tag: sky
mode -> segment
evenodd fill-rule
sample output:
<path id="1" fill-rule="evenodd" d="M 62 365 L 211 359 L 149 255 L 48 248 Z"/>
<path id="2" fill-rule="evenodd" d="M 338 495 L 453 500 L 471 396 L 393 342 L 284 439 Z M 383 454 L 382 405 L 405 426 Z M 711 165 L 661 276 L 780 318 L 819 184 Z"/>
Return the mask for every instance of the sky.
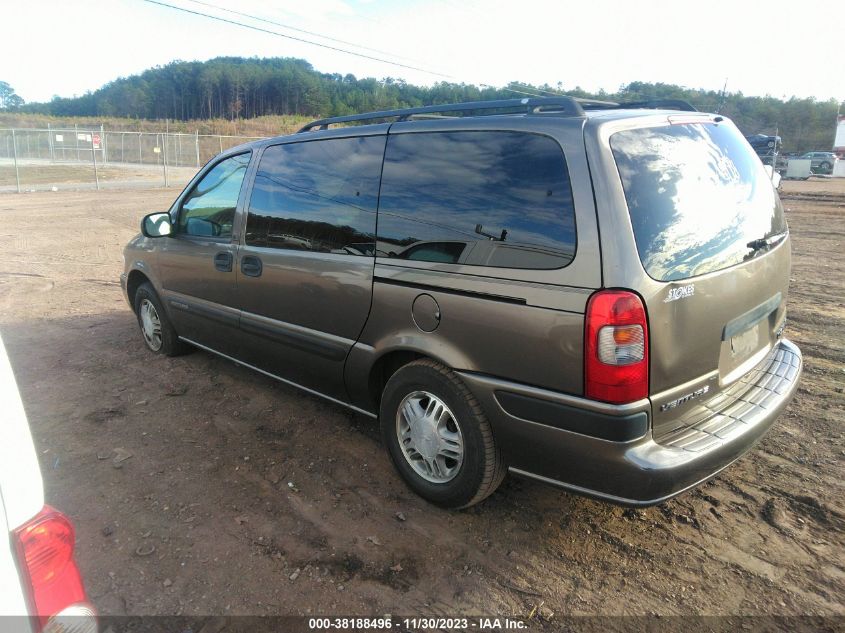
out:
<path id="1" fill-rule="evenodd" d="M 176 60 L 205 60 L 220 56 L 297 57 L 306 59 L 319 71 L 380 78 L 391 77 L 425 85 L 443 80 L 501 87 L 513 82 L 614 91 L 629 81 L 663 82 L 720 91 L 726 81 L 729 93 L 845 99 L 845 19 L 834 3 L 809 5 L 782 1 L 601 0 L 516 2 L 512 0 L 200 0 L 159 0 L 171 4 L 421 69 L 413 70 L 193 15 L 141 0 L 30 0 L 12 3 L 0 42 L 0 81 L 7 81 L 26 102 L 83 94 L 117 78 Z M 210 4 L 348 42 L 340 43 L 209 8 Z"/>

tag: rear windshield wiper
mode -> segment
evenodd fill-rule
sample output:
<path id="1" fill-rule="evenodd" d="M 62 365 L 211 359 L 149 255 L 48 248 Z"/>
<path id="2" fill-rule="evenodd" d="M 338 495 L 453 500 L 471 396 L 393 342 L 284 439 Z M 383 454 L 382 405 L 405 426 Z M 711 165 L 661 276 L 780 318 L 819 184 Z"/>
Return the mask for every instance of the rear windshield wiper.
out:
<path id="1" fill-rule="evenodd" d="M 788 234 L 788 229 L 779 233 L 750 241 L 746 244 L 747 248 L 751 249 L 755 252 L 768 249 L 773 247 L 785 239 Z"/>

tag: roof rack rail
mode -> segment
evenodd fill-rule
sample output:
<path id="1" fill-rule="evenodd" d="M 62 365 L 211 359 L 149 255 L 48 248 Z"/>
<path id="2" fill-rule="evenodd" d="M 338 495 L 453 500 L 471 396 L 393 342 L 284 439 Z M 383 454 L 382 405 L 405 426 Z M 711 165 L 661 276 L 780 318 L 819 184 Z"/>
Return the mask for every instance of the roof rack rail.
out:
<path id="1" fill-rule="evenodd" d="M 685 100 L 677 99 L 653 99 L 644 101 L 621 103 L 614 107 L 621 109 L 623 108 L 638 109 L 664 109 L 694 112 L 699 111 L 694 106 Z"/>
<path id="2" fill-rule="evenodd" d="M 428 115 L 455 112 L 472 112 L 504 110 L 512 110 L 529 114 L 552 113 L 575 117 L 584 116 L 581 100 L 567 96 L 560 96 L 471 102 L 428 106 L 371 112 L 361 114 L 326 118 L 313 121 L 301 128 L 298 132 L 305 132 L 317 129 L 325 130 L 333 124 L 389 119 L 404 121 L 416 115 Z"/>
<path id="3" fill-rule="evenodd" d="M 329 125 L 345 123 L 392 119 L 404 121 L 416 116 L 423 118 L 436 118 L 447 113 L 473 113 L 487 111 L 486 114 L 496 114 L 503 110 L 512 110 L 508 113 L 545 114 L 555 114 L 576 117 L 584 116 L 586 110 L 631 109 L 670 109 L 686 111 L 698 111 L 693 106 L 684 100 L 670 99 L 658 99 L 638 102 L 620 103 L 590 99 L 584 99 L 562 95 L 554 97 L 541 97 L 470 102 L 378 111 L 352 115 L 325 118 L 312 121 L 301 128 L 297 133 L 328 129 Z"/>

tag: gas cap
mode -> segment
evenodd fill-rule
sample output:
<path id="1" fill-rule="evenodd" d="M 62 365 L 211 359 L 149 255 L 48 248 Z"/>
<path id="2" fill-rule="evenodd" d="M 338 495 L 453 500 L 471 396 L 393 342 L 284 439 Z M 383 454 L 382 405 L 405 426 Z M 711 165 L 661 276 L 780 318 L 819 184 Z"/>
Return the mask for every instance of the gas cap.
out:
<path id="1" fill-rule="evenodd" d="M 437 302 L 431 295 L 425 294 L 420 294 L 415 298 L 412 308 L 412 316 L 416 325 L 421 331 L 428 332 L 433 332 L 438 326 L 440 322 L 441 316 L 440 308 Z"/>

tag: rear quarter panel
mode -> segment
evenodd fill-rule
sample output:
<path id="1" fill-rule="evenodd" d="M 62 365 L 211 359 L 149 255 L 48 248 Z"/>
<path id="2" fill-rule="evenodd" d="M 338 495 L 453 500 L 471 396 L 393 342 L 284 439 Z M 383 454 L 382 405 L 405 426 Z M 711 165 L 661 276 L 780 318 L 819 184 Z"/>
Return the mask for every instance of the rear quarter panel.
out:
<path id="1" fill-rule="evenodd" d="M 576 395 L 583 393 L 583 316 L 590 293 L 601 286 L 601 257 L 590 173 L 584 151 L 583 118 L 547 116 L 522 117 L 481 117 L 471 120 L 442 120 L 395 124 L 389 134 L 448 131 L 509 131 L 539 134 L 553 138 L 563 149 L 571 182 L 575 211 L 577 245 L 574 259 L 567 267 L 551 270 L 513 269 L 376 258 L 372 309 L 360 338 L 349 357 L 345 373 L 347 386 L 354 403 L 364 407 L 369 372 L 374 363 L 385 354 L 396 351 L 414 351 L 436 359 L 453 368 L 476 372 Z M 422 332 L 412 319 L 412 304 L 419 294 L 429 294 L 439 303 L 442 319 L 434 332 Z"/>

